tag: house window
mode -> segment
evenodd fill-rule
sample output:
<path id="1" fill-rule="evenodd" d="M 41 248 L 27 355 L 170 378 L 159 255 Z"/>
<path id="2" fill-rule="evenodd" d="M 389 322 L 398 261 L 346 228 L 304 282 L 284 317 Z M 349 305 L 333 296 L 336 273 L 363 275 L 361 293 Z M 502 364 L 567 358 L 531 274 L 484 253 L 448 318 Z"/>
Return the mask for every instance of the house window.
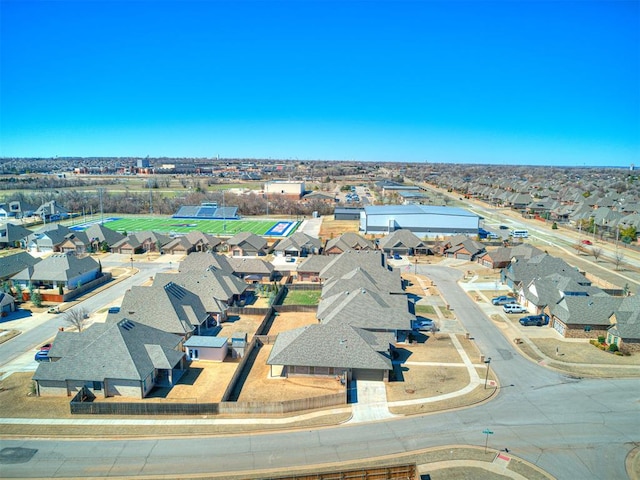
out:
<path id="1" fill-rule="evenodd" d="M 93 389 L 94 391 L 98 391 L 102 390 L 102 382 L 96 381 L 94 381 L 93 384 Z"/>
<path id="2" fill-rule="evenodd" d="M 199 354 L 198 349 L 189 349 L 189 355 L 191 359 L 197 360 L 199 356 Z"/>
<path id="3" fill-rule="evenodd" d="M 591 326 L 588 325 L 584 327 L 584 331 L 586 332 L 590 332 L 591 330 Z"/>

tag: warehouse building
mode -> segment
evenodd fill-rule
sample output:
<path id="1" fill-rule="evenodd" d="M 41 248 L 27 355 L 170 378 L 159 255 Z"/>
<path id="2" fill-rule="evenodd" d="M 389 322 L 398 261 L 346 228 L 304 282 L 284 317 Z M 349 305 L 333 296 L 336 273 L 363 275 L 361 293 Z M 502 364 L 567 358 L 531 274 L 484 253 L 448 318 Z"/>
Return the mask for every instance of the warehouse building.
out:
<path id="1" fill-rule="evenodd" d="M 423 205 L 396 205 L 394 206 L 369 206 L 364 208 L 360 215 L 360 232 L 364 234 L 387 234 L 399 229 L 406 229 L 421 237 L 466 234 L 478 235 L 480 217 L 464 209 L 452 207 Z"/>

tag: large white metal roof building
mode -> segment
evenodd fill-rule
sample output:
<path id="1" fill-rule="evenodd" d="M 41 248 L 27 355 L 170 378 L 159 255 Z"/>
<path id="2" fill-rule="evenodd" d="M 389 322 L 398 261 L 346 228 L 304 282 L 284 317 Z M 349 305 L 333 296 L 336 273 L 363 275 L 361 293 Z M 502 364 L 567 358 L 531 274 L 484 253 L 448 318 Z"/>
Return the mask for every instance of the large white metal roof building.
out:
<path id="1" fill-rule="evenodd" d="M 395 205 L 393 206 L 369 206 L 364 208 L 360 215 L 360 222 L 359 231 L 365 234 L 385 234 L 400 229 L 406 229 L 421 237 L 463 234 L 478 234 L 480 217 L 464 209 L 455 207 L 420 205 Z"/>

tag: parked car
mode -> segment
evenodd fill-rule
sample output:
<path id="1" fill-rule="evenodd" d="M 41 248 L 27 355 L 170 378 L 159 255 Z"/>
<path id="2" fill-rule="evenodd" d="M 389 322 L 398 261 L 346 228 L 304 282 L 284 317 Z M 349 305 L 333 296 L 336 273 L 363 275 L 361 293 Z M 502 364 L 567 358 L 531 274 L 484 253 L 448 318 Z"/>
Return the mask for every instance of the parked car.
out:
<path id="1" fill-rule="evenodd" d="M 539 326 L 547 325 L 549 320 L 547 315 L 541 314 L 539 315 L 533 315 L 522 317 L 518 322 L 523 326 L 536 326 L 541 327 Z"/>
<path id="2" fill-rule="evenodd" d="M 286 257 L 286 260 L 285 261 L 289 263 L 295 263 L 295 261 L 296 261 L 294 257 Z"/>
<path id="3" fill-rule="evenodd" d="M 503 305 L 503 309 L 505 313 L 511 314 L 516 313 L 523 313 L 527 312 L 527 309 L 523 306 L 516 303 L 509 303 L 511 304 L 507 304 Z"/>
<path id="4" fill-rule="evenodd" d="M 503 230 L 507 230 L 509 227 L 505 225 L 501 225 L 500 224 L 499 229 Z"/>
<path id="5" fill-rule="evenodd" d="M 41 362 L 46 361 L 46 362 L 50 361 L 48 354 L 49 354 L 49 350 L 39 350 L 35 355 L 34 359 L 39 362 Z"/>
<path id="6" fill-rule="evenodd" d="M 497 296 L 499 297 L 494 297 L 491 301 L 493 305 L 502 305 L 506 304 L 515 303 L 516 301 L 514 297 L 508 296 Z"/>
<path id="7" fill-rule="evenodd" d="M 42 351 L 49 351 L 51 349 L 52 345 L 51 343 L 47 343 L 47 344 L 42 345 L 39 350 Z"/>
<path id="8" fill-rule="evenodd" d="M 52 314 L 59 314 L 60 312 L 59 308 L 57 307 L 52 307 L 47 310 L 47 313 Z"/>
<path id="9" fill-rule="evenodd" d="M 590 240 L 586 239 L 584 240 L 583 240 L 580 242 L 584 245 L 592 245 L 592 242 Z"/>
<path id="10" fill-rule="evenodd" d="M 432 330 L 434 326 L 434 321 L 430 319 L 419 319 L 411 322 L 412 324 L 412 329 L 420 331 L 421 330 Z"/>
<path id="11" fill-rule="evenodd" d="M 120 311 L 120 307 L 110 307 L 108 310 L 108 312 L 109 314 L 114 313 L 119 313 Z"/>
<path id="12" fill-rule="evenodd" d="M 487 235 L 487 238 L 492 239 L 500 239 L 501 237 L 501 236 L 493 232 L 489 232 Z"/>
<path id="13" fill-rule="evenodd" d="M 402 258 L 400 254 L 396 253 L 393 254 L 393 259 L 396 260 L 401 260 Z"/>

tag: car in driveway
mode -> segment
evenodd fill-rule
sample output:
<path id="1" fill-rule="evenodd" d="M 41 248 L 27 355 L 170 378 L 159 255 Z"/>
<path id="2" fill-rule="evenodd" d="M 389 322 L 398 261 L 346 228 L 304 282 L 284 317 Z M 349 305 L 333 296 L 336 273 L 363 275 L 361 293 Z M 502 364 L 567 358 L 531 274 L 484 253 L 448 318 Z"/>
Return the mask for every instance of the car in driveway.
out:
<path id="1" fill-rule="evenodd" d="M 430 319 L 418 319 L 412 321 L 412 330 L 423 331 L 431 331 L 434 327 L 434 321 Z"/>
<path id="2" fill-rule="evenodd" d="M 39 350 L 35 355 L 34 359 L 39 362 L 46 362 L 50 361 L 49 356 L 49 350 Z"/>
<path id="3" fill-rule="evenodd" d="M 396 260 L 401 260 L 402 258 L 400 254 L 396 253 L 393 254 L 393 259 Z"/>
<path id="4" fill-rule="evenodd" d="M 537 315 L 533 315 L 522 317 L 518 322 L 523 326 L 536 326 L 541 327 L 539 326 L 547 325 L 549 321 L 548 316 L 544 314 Z"/>
<path id="5" fill-rule="evenodd" d="M 497 296 L 499 297 L 494 297 L 491 301 L 493 305 L 502 305 L 506 304 L 515 303 L 516 301 L 514 297 L 508 296 Z"/>
<path id="6" fill-rule="evenodd" d="M 519 304 L 515 303 L 509 303 L 511 304 L 507 304 L 503 305 L 503 309 L 505 313 L 509 314 L 520 313 L 526 313 L 527 309 L 523 306 Z"/>

